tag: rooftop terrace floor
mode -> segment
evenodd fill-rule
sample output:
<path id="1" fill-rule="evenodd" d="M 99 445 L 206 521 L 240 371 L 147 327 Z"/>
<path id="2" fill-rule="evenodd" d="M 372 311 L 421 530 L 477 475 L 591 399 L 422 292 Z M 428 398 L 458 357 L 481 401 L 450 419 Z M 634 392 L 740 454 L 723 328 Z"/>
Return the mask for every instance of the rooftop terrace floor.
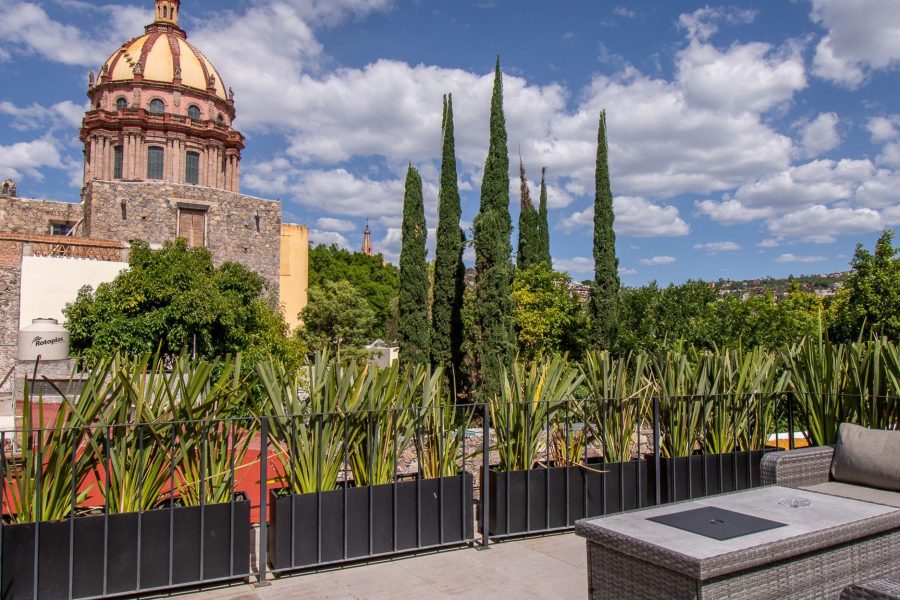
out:
<path id="1" fill-rule="evenodd" d="M 271 585 L 257 588 L 252 585 L 241 585 L 183 594 L 176 597 L 192 600 L 270 600 L 292 598 L 390 600 L 424 599 L 435 600 L 473 598 L 560 599 L 587 597 L 587 578 L 585 540 L 569 533 L 495 543 L 487 550 L 464 548 L 396 559 L 308 574 L 287 576 L 271 581 Z"/>

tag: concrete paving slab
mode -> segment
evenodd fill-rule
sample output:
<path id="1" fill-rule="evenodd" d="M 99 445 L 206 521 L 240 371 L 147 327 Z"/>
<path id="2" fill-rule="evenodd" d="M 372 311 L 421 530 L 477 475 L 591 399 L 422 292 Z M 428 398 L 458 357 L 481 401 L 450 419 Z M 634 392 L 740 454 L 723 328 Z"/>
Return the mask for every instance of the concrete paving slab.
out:
<path id="1" fill-rule="evenodd" d="M 576 599 L 587 597 L 587 576 L 585 542 L 572 533 L 507 541 L 492 545 L 489 550 L 464 548 L 353 566 L 335 570 L 278 578 L 266 587 L 256 588 L 249 584 L 178 595 L 186 600 L 271 600 L 291 598 L 312 598 L 328 600 L 455 600 L 492 598 L 513 598 L 524 600 Z"/>

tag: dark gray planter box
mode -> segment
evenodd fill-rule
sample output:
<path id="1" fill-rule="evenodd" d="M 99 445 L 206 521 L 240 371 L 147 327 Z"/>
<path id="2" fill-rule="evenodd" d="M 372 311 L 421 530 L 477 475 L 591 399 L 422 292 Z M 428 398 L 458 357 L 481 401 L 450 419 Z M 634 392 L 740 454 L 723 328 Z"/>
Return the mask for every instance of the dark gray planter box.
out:
<path id="1" fill-rule="evenodd" d="M 287 570 L 443 545 L 463 543 L 473 539 L 473 477 L 469 474 L 450 477 L 404 481 L 383 485 L 359 487 L 349 486 L 327 492 L 287 495 L 273 489 L 270 499 L 268 549 L 270 564 L 275 571 Z"/>
<path id="2" fill-rule="evenodd" d="M 491 469 L 489 478 L 490 516 L 490 535 L 497 536 L 518 534 L 570 527 L 579 519 L 648 506 L 651 497 L 647 466 L 644 461 L 635 460 L 623 463 L 604 463 L 597 461 L 588 461 L 586 469 L 578 466 L 541 468 L 508 472 Z"/>
<path id="3" fill-rule="evenodd" d="M 760 486 L 760 466 L 762 458 L 767 452 L 779 450 L 773 449 L 752 451 L 743 451 L 721 454 L 696 454 L 688 457 L 660 458 L 660 492 L 661 502 L 666 503 L 741 490 Z M 654 479 L 655 465 L 651 455 L 647 461 L 650 465 L 651 483 Z"/>
<path id="4" fill-rule="evenodd" d="M 249 520 L 250 506 L 246 499 L 237 502 L 194 507 L 162 508 L 145 512 L 110 515 L 105 533 L 105 516 L 89 516 L 55 522 L 13 524 L 2 526 L 2 600 L 52 600 L 69 597 L 69 574 L 71 569 L 73 598 L 82 598 L 117 594 L 224 579 L 239 579 L 249 576 L 250 524 Z M 38 532 L 38 586 L 36 599 L 34 593 L 35 528 Z M 104 536 L 108 544 L 104 563 Z M 106 589 L 102 586 L 105 572 L 107 580 Z"/>

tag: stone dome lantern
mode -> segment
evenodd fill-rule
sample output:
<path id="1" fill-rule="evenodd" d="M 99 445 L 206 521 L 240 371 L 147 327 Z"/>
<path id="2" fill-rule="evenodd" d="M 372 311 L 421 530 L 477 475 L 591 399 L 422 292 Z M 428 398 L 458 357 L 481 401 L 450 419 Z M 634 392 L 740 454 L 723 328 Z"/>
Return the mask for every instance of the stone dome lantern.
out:
<path id="1" fill-rule="evenodd" d="M 239 192 L 239 164 L 245 138 L 231 126 L 235 117 L 234 97 L 213 64 L 194 46 L 188 42 L 186 32 L 179 27 L 180 0 L 155 0 L 155 20 L 145 27 L 145 33 L 122 44 L 101 67 L 98 75 L 90 74 L 88 94 L 91 107 L 84 117 L 80 136 L 85 152 L 84 184 L 94 180 L 160 180 L 180 184 L 193 184 Z"/>

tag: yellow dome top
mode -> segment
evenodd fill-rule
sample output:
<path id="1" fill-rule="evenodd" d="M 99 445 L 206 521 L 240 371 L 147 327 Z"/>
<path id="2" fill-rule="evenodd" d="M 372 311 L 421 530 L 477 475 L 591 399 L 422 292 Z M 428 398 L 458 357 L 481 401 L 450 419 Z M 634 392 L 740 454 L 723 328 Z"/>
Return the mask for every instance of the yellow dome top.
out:
<path id="1" fill-rule="evenodd" d="M 167 22 L 160 19 L 148 27 L 144 35 L 124 43 L 106 62 L 102 68 L 101 75 L 108 75 L 110 82 L 117 82 L 133 80 L 139 75 L 143 81 L 159 82 L 171 84 L 178 83 L 200 91 L 212 93 L 224 100 L 228 100 L 225 86 L 219 73 L 208 59 L 195 47 L 187 42 L 184 32 L 177 27 L 177 20 Z"/>

